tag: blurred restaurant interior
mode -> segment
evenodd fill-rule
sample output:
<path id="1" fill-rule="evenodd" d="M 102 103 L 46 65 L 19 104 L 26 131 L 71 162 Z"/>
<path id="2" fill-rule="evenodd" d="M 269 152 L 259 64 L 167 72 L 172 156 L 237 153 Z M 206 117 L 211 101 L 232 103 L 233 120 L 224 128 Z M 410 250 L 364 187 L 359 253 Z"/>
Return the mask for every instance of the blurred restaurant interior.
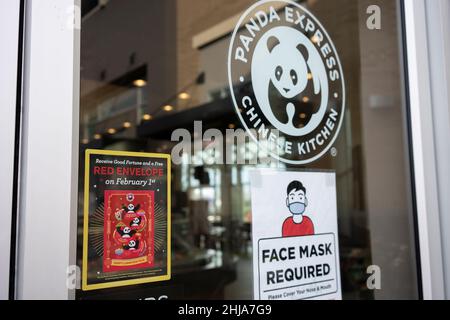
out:
<path id="1" fill-rule="evenodd" d="M 82 242 L 83 157 L 85 149 L 99 149 L 170 153 L 177 142 L 172 140 L 173 131 L 180 128 L 187 129 L 194 140 L 201 139 L 194 130 L 194 121 L 202 121 L 202 131 L 215 127 L 225 134 L 227 129 L 243 129 L 230 98 L 227 73 L 227 56 L 231 33 L 237 18 L 255 1 L 251 0 L 82 0 L 80 116 L 80 155 L 78 243 L 77 257 L 81 262 Z M 276 162 L 271 166 L 285 170 L 327 169 L 336 171 L 341 277 L 343 299 L 416 298 L 418 294 L 413 239 L 408 151 L 402 81 L 402 56 L 397 1 L 375 1 L 382 6 L 388 31 L 382 35 L 370 33 L 365 27 L 365 7 L 367 0 L 309 0 L 300 2 L 319 18 L 332 37 L 339 53 L 346 79 L 347 98 L 345 123 L 335 144 L 337 155 L 328 154 L 312 164 L 300 167 Z M 77 290 L 77 299 L 103 298 L 146 297 L 165 287 L 173 297 L 183 299 L 253 299 L 253 291 L 251 226 L 252 222 L 249 173 L 253 169 L 268 166 L 251 161 L 258 156 L 258 146 L 251 142 L 245 145 L 246 164 L 219 164 L 209 161 L 207 152 L 184 154 L 182 164 L 172 164 L 172 279 L 167 282 L 85 292 Z M 366 288 L 367 266 L 376 263 L 384 270 L 383 290 L 375 293 Z"/>

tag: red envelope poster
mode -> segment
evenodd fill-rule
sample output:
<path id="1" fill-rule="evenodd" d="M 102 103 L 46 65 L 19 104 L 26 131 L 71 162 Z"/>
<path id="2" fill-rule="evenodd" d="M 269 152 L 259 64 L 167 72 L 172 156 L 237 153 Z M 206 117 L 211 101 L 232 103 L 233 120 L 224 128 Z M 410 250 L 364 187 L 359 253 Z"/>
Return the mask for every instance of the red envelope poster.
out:
<path id="1" fill-rule="evenodd" d="M 105 190 L 104 195 L 105 202 L 104 209 L 104 241 L 103 272 L 108 272 L 138 269 L 152 267 L 154 263 L 154 191 L 120 190 Z"/>

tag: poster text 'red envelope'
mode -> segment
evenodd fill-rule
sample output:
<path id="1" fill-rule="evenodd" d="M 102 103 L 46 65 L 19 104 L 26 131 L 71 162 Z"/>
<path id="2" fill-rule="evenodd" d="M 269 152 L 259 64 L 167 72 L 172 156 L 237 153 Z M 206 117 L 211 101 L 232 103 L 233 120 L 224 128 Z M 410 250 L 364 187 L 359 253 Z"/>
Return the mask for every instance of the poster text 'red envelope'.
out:
<path id="1" fill-rule="evenodd" d="M 124 167 L 120 167 L 98 166 L 93 166 L 93 175 L 111 176 L 109 175 L 129 176 L 160 177 L 164 176 L 164 169 L 160 168 L 144 168 Z"/>

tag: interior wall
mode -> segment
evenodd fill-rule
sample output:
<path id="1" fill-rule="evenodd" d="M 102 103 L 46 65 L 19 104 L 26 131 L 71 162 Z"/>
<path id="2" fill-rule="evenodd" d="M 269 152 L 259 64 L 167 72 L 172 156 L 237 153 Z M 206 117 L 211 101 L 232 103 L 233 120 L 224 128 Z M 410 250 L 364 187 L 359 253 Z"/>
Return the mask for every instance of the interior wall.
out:
<path id="1" fill-rule="evenodd" d="M 408 168 L 405 155 L 407 142 L 404 134 L 405 118 L 401 95 L 404 89 L 401 79 L 400 40 L 398 36 L 398 14 L 397 1 L 387 0 L 359 0 L 361 57 L 361 103 L 362 135 L 364 155 L 365 188 L 372 246 L 372 263 L 381 267 L 381 289 L 375 292 L 377 298 L 381 299 L 390 297 L 415 298 L 415 259 L 412 255 L 411 240 L 412 227 L 411 223 L 412 213 L 408 202 L 410 186 L 407 174 Z M 377 5 L 381 7 L 382 30 L 369 30 L 366 25 L 367 15 L 366 10 L 369 5 Z"/>
<path id="2" fill-rule="evenodd" d="M 82 57 L 81 76 L 83 80 L 81 90 L 82 97 L 104 85 L 147 63 L 147 86 L 150 110 L 156 110 L 177 92 L 176 84 L 177 74 L 176 56 L 177 52 L 176 41 L 176 0 L 166 0 L 162 1 L 154 0 L 110 0 L 107 5 L 82 23 L 81 49 Z M 130 57 L 134 53 L 136 61 L 130 65 Z M 105 70 L 105 78 L 101 81 L 101 74 Z"/>
<path id="3" fill-rule="evenodd" d="M 180 90 L 188 84 L 192 82 L 199 73 L 204 71 L 200 69 L 200 50 L 193 47 L 193 38 L 198 34 L 237 14 L 241 13 L 254 3 L 254 0 L 227 0 L 225 6 L 223 0 L 191 0 L 187 1 L 183 0 L 177 0 L 177 41 L 178 45 L 177 56 L 177 62 L 178 68 L 177 72 L 178 86 Z M 180 105 L 180 108 L 196 106 L 202 99 L 201 93 L 199 88 L 195 88 L 190 92 L 192 99 L 188 105 Z M 219 58 L 216 64 L 222 64 L 226 67 L 226 59 L 221 62 Z M 226 58 L 226 53 L 222 56 Z M 210 78 L 205 81 L 209 82 Z"/>

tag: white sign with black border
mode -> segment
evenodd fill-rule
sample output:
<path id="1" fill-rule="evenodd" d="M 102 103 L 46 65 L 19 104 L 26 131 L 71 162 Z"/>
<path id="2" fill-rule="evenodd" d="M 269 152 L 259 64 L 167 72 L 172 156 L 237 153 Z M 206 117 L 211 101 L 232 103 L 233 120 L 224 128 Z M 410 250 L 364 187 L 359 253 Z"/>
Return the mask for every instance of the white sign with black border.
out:
<path id="1" fill-rule="evenodd" d="M 336 193 L 336 177 L 334 172 L 255 170 L 250 174 L 252 209 L 253 264 L 254 284 L 254 298 L 261 300 L 337 299 L 342 299 L 340 277 Z"/>

